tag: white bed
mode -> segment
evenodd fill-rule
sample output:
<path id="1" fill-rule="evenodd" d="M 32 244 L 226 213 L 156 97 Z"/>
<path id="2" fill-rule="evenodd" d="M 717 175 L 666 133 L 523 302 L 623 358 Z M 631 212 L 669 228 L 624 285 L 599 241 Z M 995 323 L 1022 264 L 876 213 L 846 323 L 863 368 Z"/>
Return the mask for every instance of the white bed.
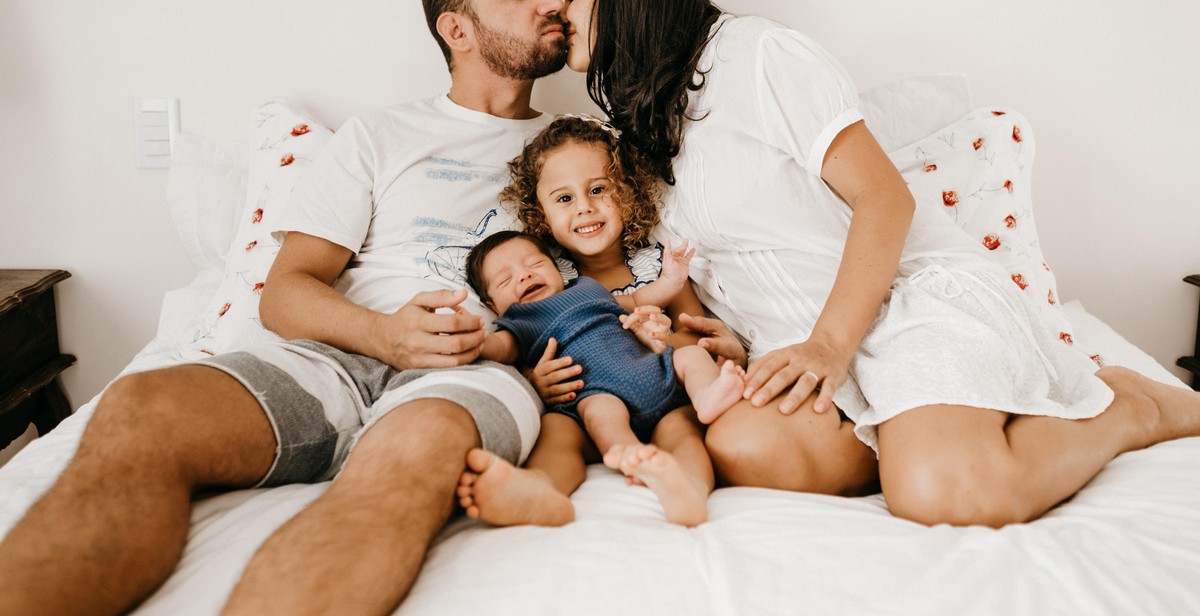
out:
<path id="1" fill-rule="evenodd" d="M 666 523 L 656 500 L 646 488 L 627 487 L 620 476 L 600 466 L 589 467 L 588 479 L 573 497 L 579 520 L 563 528 L 494 528 L 463 518 L 454 519 L 439 537 L 412 592 L 397 615 L 484 614 L 838 614 L 1189 614 L 1200 613 L 1200 439 L 1186 439 L 1119 456 L 1077 495 L 1036 522 L 999 529 L 927 527 L 891 517 L 881 496 L 842 498 L 746 488 L 718 489 L 710 499 L 710 522 L 691 530 Z M 255 549 L 276 528 L 327 488 L 321 484 L 239 491 L 197 501 L 187 549 L 173 576 L 135 612 L 144 615 L 216 614 Z M 0 535 L 4 535 L 65 467 L 96 403 L 93 399 L 48 435 L 30 444 L 0 471 Z M 167 293 L 158 336 L 125 368 L 126 372 L 181 362 L 180 345 L 195 337 L 195 321 L 211 304 L 224 275 L 216 259 L 186 288 Z M 1061 306 L 1076 338 L 1085 341 L 1109 363 L 1128 366 L 1157 379 L 1184 387 L 1171 374 L 1076 303 Z M 231 232 L 205 240 L 223 247 L 237 241 Z M 895 110 L 911 102 L 883 97 L 872 100 Z"/>

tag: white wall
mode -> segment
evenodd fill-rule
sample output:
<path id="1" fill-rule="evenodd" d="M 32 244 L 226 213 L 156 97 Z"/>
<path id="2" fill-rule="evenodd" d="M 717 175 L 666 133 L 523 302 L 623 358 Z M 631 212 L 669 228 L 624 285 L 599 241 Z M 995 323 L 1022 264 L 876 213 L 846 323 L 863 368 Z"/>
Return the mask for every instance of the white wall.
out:
<path id="1" fill-rule="evenodd" d="M 95 394 L 154 333 L 162 292 L 188 283 L 194 272 L 173 235 L 163 196 L 166 172 L 134 169 L 132 100 L 143 95 L 180 97 L 184 131 L 241 139 L 250 109 L 274 97 L 296 99 L 333 126 L 354 113 L 443 91 L 449 82 L 416 0 L 328 2 L 317 0 L 112 0 L 106 3 L 59 0 L 0 0 L 0 267 L 64 268 L 75 276 L 59 286 L 62 347 L 81 359 L 63 376 L 71 401 L 79 405 Z M 1200 213 L 1192 181 L 1200 167 L 1197 62 L 1200 5 L 1190 0 L 1137 3 L 1023 0 L 930 0 L 919 2 L 725 0 L 730 11 L 765 14 L 801 29 L 832 49 L 862 87 L 921 72 L 966 72 L 973 80 L 976 102 L 1014 106 L 1028 115 L 1038 133 L 1037 202 L 1044 251 L 1057 274 L 1063 299 L 1075 298 L 1166 366 L 1191 349 L 1198 293 L 1179 279 L 1200 270 Z M 563 73 L 539 85 L 536 103 L 550 112 L 587 108 L 580 76 Z"/>

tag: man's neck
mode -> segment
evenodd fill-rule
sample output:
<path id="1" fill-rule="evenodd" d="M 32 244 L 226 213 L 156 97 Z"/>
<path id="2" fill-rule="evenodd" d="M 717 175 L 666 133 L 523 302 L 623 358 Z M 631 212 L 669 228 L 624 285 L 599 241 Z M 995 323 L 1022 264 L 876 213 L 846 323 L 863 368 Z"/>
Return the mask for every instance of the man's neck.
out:
<path id="1" fill-rule="evenodd" d="M 531 119 L 537 117 L 541 114 L 530 107 L 533 80 L 520 81 L 498 76 L 486 69 L 461 66 L 452 71 L 452 83 L 448 96 L 455 103 L 463 107 L 502 118 L 513 119 Z"/>

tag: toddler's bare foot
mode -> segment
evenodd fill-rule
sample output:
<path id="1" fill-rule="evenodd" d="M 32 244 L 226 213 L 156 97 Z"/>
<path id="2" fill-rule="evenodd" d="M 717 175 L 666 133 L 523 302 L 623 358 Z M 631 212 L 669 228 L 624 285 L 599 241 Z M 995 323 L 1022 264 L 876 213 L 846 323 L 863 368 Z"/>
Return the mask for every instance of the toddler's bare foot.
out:
<path id="1" fill-rule="evenodd" d="M 699 420 L 704 424 L 710 424 L 742 398 L 742 393 L 745 389 L 745 372 L 742 367 L 731 361 L 725 361 L 716 379 L 691 399 Z"/>
<path id="2" fill-rule="evenodd" d="M 540 471 L 519 468 L 490 452 L 477 448 L 470 451 L 467 457 L 468 470 L 462 474 L 456 491 L 460 502 L 469 517 L 479 519 L 495 526 L 527 525 L 560 526 L 571 522 L 576 518 L 573 505 L 568 497 L 556 490 L 548 477 Z"/>
<path id="3" fill-rule="evenodd" d="M 641 481 L 655 493 L 663 507 L 667 520 L 673 523 L 691 527 L 704 523 L 707 519 L 707 507 L 708 489 L 688 475 L 676 458 L 652 445 L 639 444 L 622 447 L 612 447 L 604 457 L 605 465 L 617 469 L 629 476 Z"/>

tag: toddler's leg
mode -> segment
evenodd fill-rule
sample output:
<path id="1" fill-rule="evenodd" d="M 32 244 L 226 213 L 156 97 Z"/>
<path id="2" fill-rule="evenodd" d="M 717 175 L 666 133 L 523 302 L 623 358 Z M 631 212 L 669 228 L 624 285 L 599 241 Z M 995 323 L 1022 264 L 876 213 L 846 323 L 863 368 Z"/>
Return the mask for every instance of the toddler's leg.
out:
<path id="1" fill-rule="evenodd" d="M 687 526 L 695 526 L 707 521 L 707 498 L 714 485 L 713 469 L 691 408 L 685 407 L 671 412 L 656 427 L 651 445 L 638 445 L 625 448 L 616 462 L 623 472 L 640 480 L 656 494 L 662 504 L 668 521 Z"/>
<path id="2" fill-rule="evenodd" d="M 541 431 L 524 469 L 515 467 L 506 460 L 482 449 L 473 449 L 467 456 L 468 469 L 461 475 L 457 492 L 460 502 L 469 517 L 480 519 L 496 526 L 525 525 L 560 526 L 575 520 L 575 512 L 569 497 L 585 478 L 587 458 L 599 459 L 593 446 L 578 424 L 570 417 L 555 412 L 543 415 Z"/>
<path id="3" fill-rule="evenodd" d="M 739 401 L 745 388 L 745 371 L 733 361 L 727 361 L 719 368 L 708 353 L 699 346 L 687 346 L 676 349 L 673 356 L 673 361 L 676 374 L 684 386 L 695 408 L 697 416 L 702 423 L 709 424 L 716 420 L 719 416 Z"/>

